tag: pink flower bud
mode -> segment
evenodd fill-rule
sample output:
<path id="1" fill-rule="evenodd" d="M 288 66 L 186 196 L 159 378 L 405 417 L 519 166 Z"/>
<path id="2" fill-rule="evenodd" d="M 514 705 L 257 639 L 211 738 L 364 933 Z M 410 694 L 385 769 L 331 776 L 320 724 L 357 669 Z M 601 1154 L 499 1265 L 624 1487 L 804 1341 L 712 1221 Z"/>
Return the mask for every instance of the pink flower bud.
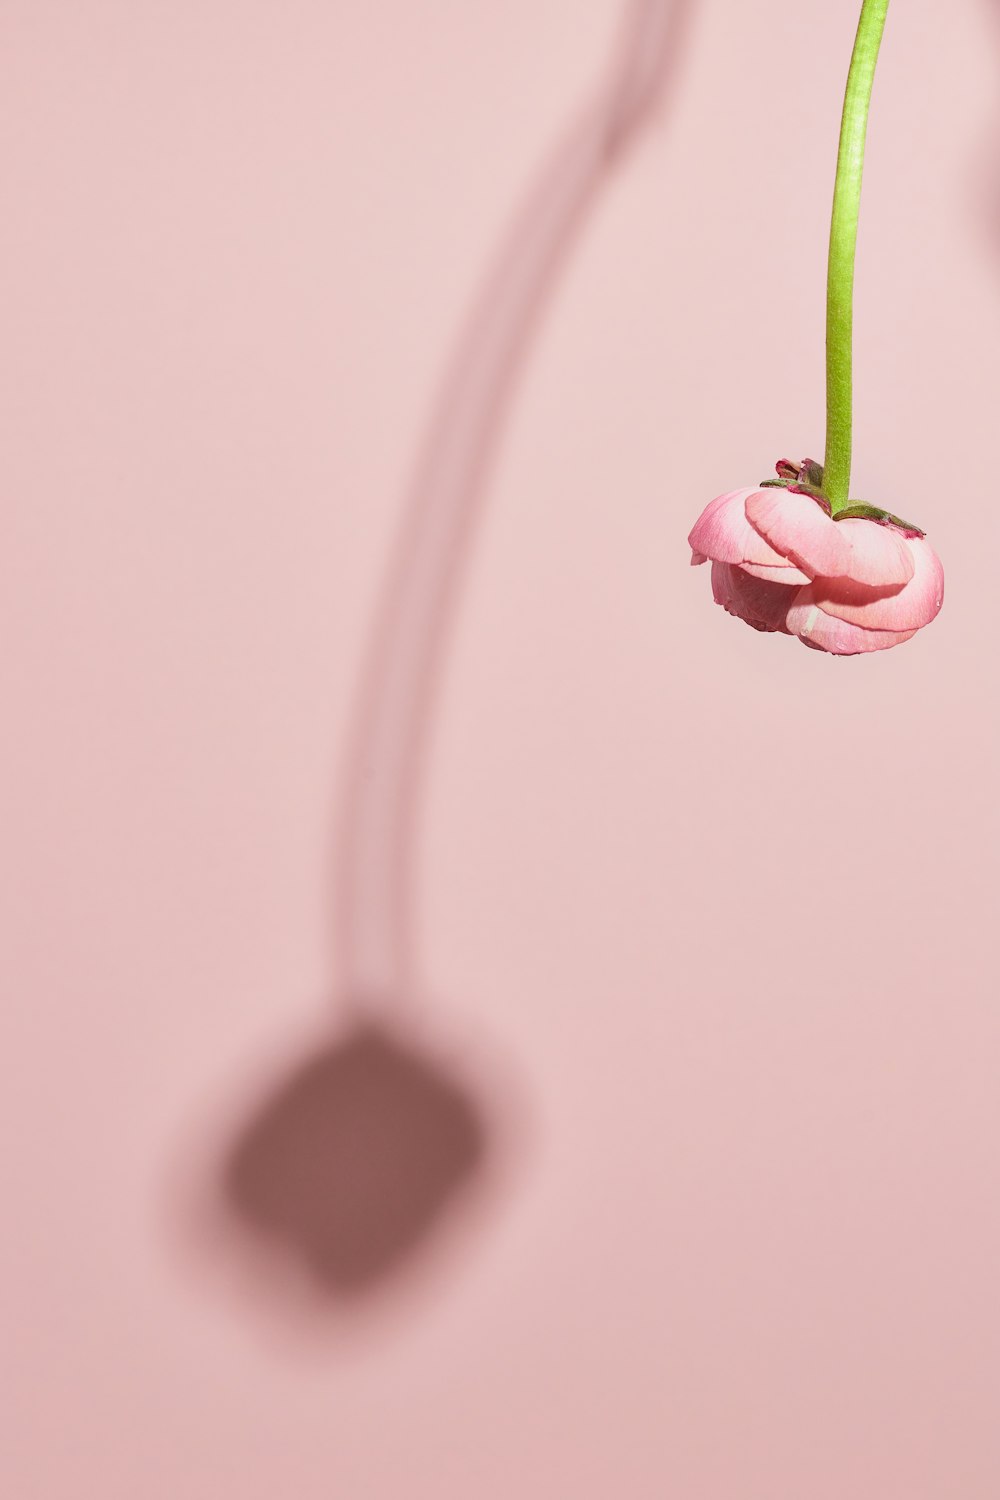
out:
<path id="1" fill-rule="evenodd" d="M 712 589 L 716 602 L 757 630 L 792 634 L 811 647 L 842 656 L 887 649 L 907 640 L 936 617 L 943 601 L 943 568 L 925 537 L 885 520 L 851 516 L 839 521 L 831 517 L 822 503 L 808 494 L 782 487 L 735 490 L 718 497 L 706 507 L 689 536 L 693 565 L 712 560 Z"/>

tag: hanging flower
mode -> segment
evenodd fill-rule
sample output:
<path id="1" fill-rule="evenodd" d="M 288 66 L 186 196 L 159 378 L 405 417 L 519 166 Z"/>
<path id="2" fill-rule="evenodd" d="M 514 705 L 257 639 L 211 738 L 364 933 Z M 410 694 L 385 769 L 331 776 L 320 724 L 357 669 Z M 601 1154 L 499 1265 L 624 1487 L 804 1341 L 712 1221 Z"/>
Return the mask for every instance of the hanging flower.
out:
<path id="1" fill-rule="evenodd" d="M 834 515 L 822 489 L 822 469 L 809 459 L 797 466 L 782 460 L 777 466 L 778 480 L 720 495 L 706 507 L 689 536 L 693 565 L 711 561 L 714 601 L 757 630 L 795 635 L 808 646 L 837 655 L 852 655 L 887 649 L 908 640 L 936 617 L 943 601 L 943 567 L 920 529 L 874 506 L 851 502 Z"/>
<path id="2" fill-rule="evenodd" d="M 716 602 L 758 630 L 796 635 L 806 646 L 837 655 L 853 655 L 887 649 L 906 641 L 935 618 L 943 602 L 943 568 L 921 529 L 882 509 L 849 498 L 852 457 L 852 361 L 854 272 L 863 162 L 874 73 L 886 19 L 888 0 L 863 0 L 844 99 L 829 240 L 826 334 L 827 433 L 824 463 L 779 461 L 776 480 L 721 495 L 707 506 L 690 534 L 693 564 L 712 561 L 712 586 Z"/>

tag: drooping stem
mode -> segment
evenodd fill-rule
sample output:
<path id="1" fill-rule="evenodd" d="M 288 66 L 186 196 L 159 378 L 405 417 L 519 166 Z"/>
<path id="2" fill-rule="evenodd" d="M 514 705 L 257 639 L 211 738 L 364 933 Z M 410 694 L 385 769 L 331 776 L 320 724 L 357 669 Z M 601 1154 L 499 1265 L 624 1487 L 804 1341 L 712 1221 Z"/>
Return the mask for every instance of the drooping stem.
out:
<path id="1" fill-rule="evenodd" d="M 840 136 L 829 243 L 826 341 L 827 429 L 823 487 L 835 512 L 848 504 L 852 446 L 852 333 L 854 269 L 860 196 L 868 114 L 874 76 L 889 0 L 863 0 L 858 28 L 847 81 Z"/>

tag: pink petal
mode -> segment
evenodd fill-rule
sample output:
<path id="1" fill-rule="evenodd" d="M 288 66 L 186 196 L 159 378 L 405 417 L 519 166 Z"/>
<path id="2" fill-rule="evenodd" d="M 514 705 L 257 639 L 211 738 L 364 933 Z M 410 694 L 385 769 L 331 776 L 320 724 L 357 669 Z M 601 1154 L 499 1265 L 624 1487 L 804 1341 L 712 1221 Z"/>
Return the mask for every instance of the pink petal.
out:
<path id="1" fill-rule="evenodd" d="M 898 530 L 869 519 L 848 518 L 836 523 L 851 542 L 847 576 L 860 583 L 872 586 L 902 586 L 912 578 L 915 570 L 913 554 L 907 544 L 907 540 Z"/>
<path id="2" fill-rule="evenodd" d="M 797 585 L 788 585 L 757 579 L 736 566 L 715 561 L 712 566 L 712 583 L 714 600 L 729 613 L 761 631 L 789 633 L 784 620 L 791 604 L 799 590 Z"/>
<path id="3" fill-rule="evenodd" d="M 741 571 L 759 579 L 787 584 L 800 586 L 810 582 L 809 577 L 799 569 L 787 563 L 780 566 L 774 566 L 762 565 L 743 561 L 737 565 Z"/>
<path id="4" fill-rule="evenodd" d="M 940 560 L 924 538 L 903 538 L 903 544 L 910 550 L 914 565 L 913 578 L 901 588 L 883 589 L 870 588 L 849 579 L 817 578 L 810 587 L 810 601 L 818 602 L 826 613 L 870 630 L 909 631 L 923 627 L 935 618 L 943 602 L 944 576 Z"/>
<path id="5" fill-rule="evenodd" d="M 739 489 L 717 497 L 705 508 L 688 537 L 693 552 L 692 563 L 703 557 L 721 562 L 739 564 L 745 561 L 758 565 L 771 566 L 787 565 L 784 557 L 774 551 L 748 522 L 744 508 L 747 497 L 757 493 L 752 489 Z"/>
<path id="6" fill-rule="evenodd" d="M 909 640 L 917 631 L 900 631 L 870 630 L 827 614 L 816 603 L 809 588 L 804 588 L 788 613 L 787 619 L 790 632 L 798 636 L 803 643 L 829 653 L 840 655 L 852 655 L 887 649 Z"/>
<path id="7" fill-rule="evenodd" d="M 751 491 L 745 502 L 745 514 L 751 524 L 777 552 L 803 570 L 808 576 L 841 577 L 847 573 L 851 549 L 848 537 L 842 534 L 842 523 L 835 523 L 816 500 L 807 495 L 780 488 Z"/>

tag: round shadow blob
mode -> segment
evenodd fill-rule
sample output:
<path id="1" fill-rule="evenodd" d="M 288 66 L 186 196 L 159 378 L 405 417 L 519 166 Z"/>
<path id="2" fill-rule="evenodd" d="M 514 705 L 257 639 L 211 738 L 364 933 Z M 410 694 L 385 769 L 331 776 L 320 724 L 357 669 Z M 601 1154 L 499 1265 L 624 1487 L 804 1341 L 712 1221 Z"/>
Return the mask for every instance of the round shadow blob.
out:
<path id="1" fill-rule="evenodd" d="M 369 1020 L 310 1054 L 266 1096 L 231 1148 L 223 1165 L 221 1186 L 228 1205 L 246 1227 L 277 1242 L 307 1267 L 322 1290 L 339 1297 L 355 1297 L 373 1289 L 407 1260 L 482 1167 L 487 1151 L 487 1128 L 470 1094 L 435 1060 L 417 1050 L 409 1040 Z"/>

